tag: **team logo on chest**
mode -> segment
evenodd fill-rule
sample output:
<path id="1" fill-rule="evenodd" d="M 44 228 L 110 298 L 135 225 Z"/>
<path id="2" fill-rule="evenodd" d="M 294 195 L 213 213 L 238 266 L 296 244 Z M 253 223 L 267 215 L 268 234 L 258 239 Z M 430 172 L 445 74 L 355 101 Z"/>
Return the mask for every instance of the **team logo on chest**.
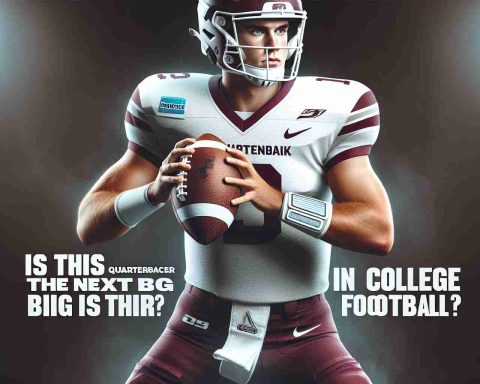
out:
<path id="1" fill-rule="evenodd" d="M 320 116 L 327 111 L 325 110 L 327 109 L 306 109 L 297 117 L 297 121 L 298 119 L 315 118 L 316 118 Z"/>

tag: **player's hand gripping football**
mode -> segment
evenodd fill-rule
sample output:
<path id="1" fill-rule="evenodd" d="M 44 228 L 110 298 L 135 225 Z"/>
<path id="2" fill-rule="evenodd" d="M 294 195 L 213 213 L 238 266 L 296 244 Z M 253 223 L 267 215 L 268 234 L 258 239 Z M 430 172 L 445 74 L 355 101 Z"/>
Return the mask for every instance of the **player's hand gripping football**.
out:
<path id="1" fill-rule="evenodd" d="M 283 200 L 284 193 L 270 186 L 257 172 L 246 154 L 239 150 L 232 148 L 227 148 L 227 151 L 230 156 L 225 159 L 227 163 L 236 167 L 242 175 L 243 179 L 229 177 L 225 177 L 224 181 L 228 184 L 240 187 L 244 190 L 244 195 L 231 201 L 233 205 L 239 205 L 249 201 L 258 209 L 272 216 L 278 216 L 280 212 Z"/>
<path id="2" fill-rule="evenodd" d="M 188 170 L 191 168 L 190 164 L 184 163 L 181 161 L 181 157 L 187 155 L 192 155 L 195 151 L 195 149 L 185 147 L 194 143 L 196 139 L 190 138 L 186 138 L 176 143 L 172 150 L 162 163 L 155 181 L 150 186 L 148 193 L 149 200 L 155 205 L 168 201 L 172 189 L 183 181 L 183 176 L 176 176 L 179 172 Z"/>

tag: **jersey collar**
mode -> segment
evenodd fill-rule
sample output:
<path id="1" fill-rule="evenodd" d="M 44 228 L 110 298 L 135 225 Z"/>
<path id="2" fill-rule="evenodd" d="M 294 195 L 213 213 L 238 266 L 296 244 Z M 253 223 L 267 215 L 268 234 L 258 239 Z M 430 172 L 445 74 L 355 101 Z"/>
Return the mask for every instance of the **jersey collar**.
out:
<path id="1" fill-rule="evenodd" d="M 287 95 L 293 86 L 295 80 L 283 82 L 279 92 L 271 99 L 260 108 L 251 116 L 245 120 L 241 119 L 232 108 L 225 98 L 220 88 L 221 75 L 214 75 L 209 80 L 209 90 L 213 100 L 217 107 L 228 120 L 243 132 L 250 128 L 282 101 Z"/>

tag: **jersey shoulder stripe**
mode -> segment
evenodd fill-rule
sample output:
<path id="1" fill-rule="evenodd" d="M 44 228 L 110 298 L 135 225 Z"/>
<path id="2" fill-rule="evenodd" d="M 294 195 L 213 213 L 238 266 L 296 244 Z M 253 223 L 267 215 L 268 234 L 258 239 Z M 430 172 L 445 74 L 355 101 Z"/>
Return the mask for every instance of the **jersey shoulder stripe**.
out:
<path id="1" fill-rule="evenodd" d="M 341 129 L 338 135 L 343 135 L 362 129 L 377 126 L 379 126 L 380 122 L 380 118 L 378 112 L 376 115 L 369 117 L 363 119 L 354 123 L 346 125 Z"/>
<path id="2" fill-rule="evenodd" d="M 132 150 L 133 152 L 147 160 L 159 168 L 162 164 L 162 158 L 158 156 L 151 151 L 144 147 L 132 141 L 128 141 L 128 149 Z"/>
<path id="3" fill-rule="evenodd" d="M 377 101 L 372 91 L 370 90 L 369 90 L 363 94 L 358 100 L 354 107 L 353 106 L 352 112 L 354 112 L 362 109 L 368 107 L 377 103 Z"/>
<path id="4" fill-rule="evenodd" d="M 327 155 L 324 162 L 324 166 L 327 171 L 340 162 L 355 157 L 369 155 L 373 145 L 376 141 L 378 137 L 380 125 L 380 116 L 378 103 L 372 91 L 362 83 L 351 80 L 345 80 L 349 86 L 343 98 L 345 113 L 343 123 L 339 124 L 336 135 L 334 137 Z"/>
<path id="5" fill-rule="evenodd" d="M 133 114 L 127 109 L 126 113 L 125 114 L 125 122 L 142 130 L 148 131 L 152 132 L 152 129 L 148 123 L 144 120 L 142 118 L 138 117 Z"/>
<path id="6" fill-rule="evenodd" d="M 328 171 L 335 165 L 345 160 L 355 157 L 369 155 L 371 151 L 372 145 L 363 145 L 352 148 L 348 149 L 340 153 L 333 157 L 327 162 L 325 166 L 325 170 Z"/>

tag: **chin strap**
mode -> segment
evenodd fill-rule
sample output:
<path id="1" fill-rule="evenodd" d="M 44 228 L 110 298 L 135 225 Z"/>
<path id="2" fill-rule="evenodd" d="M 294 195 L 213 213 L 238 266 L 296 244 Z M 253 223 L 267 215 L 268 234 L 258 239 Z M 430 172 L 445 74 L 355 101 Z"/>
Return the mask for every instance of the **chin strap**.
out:
<path id="1" fill-rule="evenodd" d="M 283 80 L 285 71 L 285 66 L 280 67 L 270 68 L 269 69 L 256 67 L 245 64 L 245 72 L 254 76 L 244 75 L 249 81 L 258 86 L 265 87 L 269 87 L 275 85 L 279 81 Z M 260 78 L 254 77 L 255 76 L 267 78 L 268 74 L 268 81 Z"/>

